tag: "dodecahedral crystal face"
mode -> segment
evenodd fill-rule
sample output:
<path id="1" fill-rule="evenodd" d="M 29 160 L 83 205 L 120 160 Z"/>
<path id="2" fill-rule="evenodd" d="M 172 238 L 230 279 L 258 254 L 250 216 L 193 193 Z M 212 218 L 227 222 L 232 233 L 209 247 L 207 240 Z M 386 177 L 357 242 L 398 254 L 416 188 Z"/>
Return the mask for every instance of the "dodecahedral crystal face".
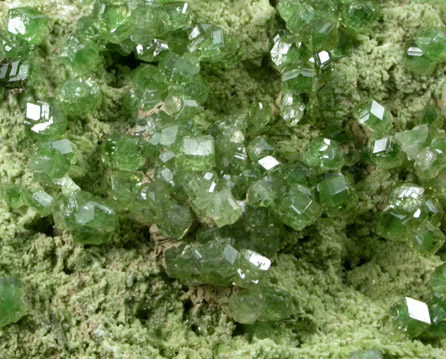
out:
<path id="1" fill-rule="evenodd" d="M 83 74 L 93 70 L 98 65 L 100 58 L 98 45 L 94 42 L 90 40 L 86 39 L 82 39 L 76 36 L 69 36 L 61 47 L 59 54 L 60 58 L 67 63 L 77 72 Z"/>
<path id="2" fill-rule="evenodd" d="M 385 134 L 389 132 L 392 127 L 393 118 L 389 111 L 382 105 L 375 100 L 371 99 L 361 106 L 358 110 L 358 117 L 359 123 L 369 130 L 374 133 L 381 134 Z"/>
<path id="3" fill-rule="evenodd" d="M 102 98 L 101 92 L 97 84 L 93 80 L 89 79 L 87 80 L 69 80 L 56 89 L 56 97 L 62 109 L 69 115 L 84 115 L 94 110 L 100 105 Z"/>
<path id="4" fill-rule="evenodd" d="M 393 320 L 393 326 L 412 337 L 417 337 L 427 330 L 431 324 L 431 318 L 427 304 L 423 302 L 407 297 L 400 300 L 391 307 L 390 314 Z"/>
<path id="5" fill-rule="evenodd" d="M 25 40 L 31 44 L 40 44 L 44 37 L 48 31 L 47 24 L 48 26 L 48 17 L 36 9 L 31 7 L 23 7 L 19 8 L 13 8 L 8 11 L 8 23 L 7 28 L 9 32 Z"/>
<path id="6" fill-rule="evenodd" d="M 19 321 L 26 313 L 26 309 L 23 300 L 24 292 L 24 285 L 21 280 L 16 277 L 12 276 L 10 277 L 0 278 L 0 328 L 5 326 L 11 323 L 15 323 Z"/>
<path id="7" fill-rule="evenodd" d="M 336 141 L 325 138 L 318 138 L 311 141 L 306 150 L 302 156 L 302 161 L 308 166 L 312 168 L 321 172 L 326 172 L 332 170 L 337 170 L 341 168 L 344 164 L 344 157 L 342 151 L 340 147 Z"/>
<path id="8" fill-rule="evenodd" d="M 0 62 L 0 84 L 4 85 L 7 88 L 15 88 L 20 87 L 24 85 L 29 76 L 30 70 L 30 66 L 27 62 L 20 60 L 11 61 L 7 60 Z"/>

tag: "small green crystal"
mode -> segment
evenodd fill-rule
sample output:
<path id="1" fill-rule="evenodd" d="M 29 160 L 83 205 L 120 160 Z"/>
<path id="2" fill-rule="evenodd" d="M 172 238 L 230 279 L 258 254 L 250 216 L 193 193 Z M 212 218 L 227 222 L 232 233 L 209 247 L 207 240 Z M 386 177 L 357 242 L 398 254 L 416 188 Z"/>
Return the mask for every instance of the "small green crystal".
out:
<path id="1" fill-rule="evenodd" d="M 426 147 L 421 150 L 418 154 L 415 159 L 414 166 L 415 172 L 420 179 L 432 179 L 438 176 L 441 170 L 446 167 L 446 157 L 444 153 L 439 149 L 434 148 L 430 147 Z"/>
<path id="2" fill-rule="evenodd" d="M 42 217 L 49 216 L 52 212 L 52 207 L 54 203 L 54 197 L 44 191 L 37 191 L 35 192 L 28 192 L 25 196 L 25 202 L 27 206 L 33 209 Z"/>
<path id="3" fill-rule="evenodd" d="M 24 86 L 24 85 L 30 74 L 30 66 L 27 62 L 20 60 L 13 61 L 7 60 L 5 61 L 0 61 L 0 84 L 4 85 L 7 88 L 18 88 Z"/>
<path id="4" fill-rule="evenodd" d="M 101 148 L 102 160 L 105 165 L 111 167 L 123 170 L 135 171 L 143 168 L 146 164 L 147 157 L 151 149 L 149 144 L 140 137 L 117 133 L 114 133 L 103 141 Z"/>
<path id="5" fill-rule="evenodd" d="M 20 279 L 14 276 L 0 278 L 0 328 L 5 326 L 9 324 L 18 322 L 26 313 L 26 309 L 23 300 L 24 292 L 23 294 L 24 285 Z"/>
<path id="6" fill-rule="evenodd" d="M 351 28 L 358 29 L 363 28 L 369 25 L 374 21 L 375 21 L 379 13 L 379 7 L 374 0 L 351 0 L 346 3 L 346 9 L 342 13 L 342 19 L 346 26 Z"/>
<path id="7" fill-rule="evenodd" d="M 370 158 L 379 168 L 389 169 L 398 167 L 402 165 L 404 160 L 404 154 L 399 147 L 392 136 L 389 136 L 381 138 L 372 140 L 369 145 Z"/>
<path id="8" fill-rule="evenodd" d="M 442 264 L 435 269 L 431 276 L 430 282 L 430 286 L 434 295 L 446 299 L 446 264 Z"/>
<path id="9" fill-rule="evenodd" d="M 382 212 L 378 215 L 377 234 L 388 240 L 399 241 L 405 241 L 407 238 L 412 228 L 408 227 L 411 217 L 397 212 L 398 211 L 389 210 Z"/>
<path id="10" fill-rule="evenodd" d="M 51 143 L 41 143 L 34 152 L 29 165 L 30 168 L 33 172 L 36 180 L 44 185 L 53 186 L 55 182 L 54 181 L 63 177 L 68 173 L 71 164 L 69 160 L 60 152 L 57 149 L 53 148 Z"/>
<path id="11" fill-rule="evenodd" d="M 271 261 L 267 258 L 251 250 L 245 249 L 240 249 L 240 260 L 239 267 L 236 271 L 234 280 L 234 284 L 238 286 L 247 288 L 257 286 L 264 277 L 266 273 L 269 269 L 271 265 Z"/>
<path id="12" fill-rule="evenodd" d="M 50 98 L 44 101 L 28 102 L 26 105 L 25 122 L 24 120 L 25 128 L 25 133 L 30 137 L 36 140 L 43 141 L 48 141 L 55 140 L 61 137 L 65 134 L 67 126 L 67 120 L 65 114 L 60 109 L 58 104 L 55 100 Z"/>
<path id="13" fill-rule="evenodd" d="M 341 149 L 339 145 L 336 141 L 325 138 L 316 138 L 311 141 L 302 156 L 302 161 L 308 166 L 318 171 L 322 172 L 326 172 L 332 170 L 338 170 L 343 167 L 344 163 L 344 157 Z"/>
<path id="14" fill-rule="evenodd" d="M 193 15 L 189 3 L 181 1 L 169 1 L 162 4 L 160 8 L 160 16 L 164 26 L 164 31 L 173 31 L 179 29 L 187 28 L 192 25 Z"/>
<path id="15" fill-rule="evenodd" d="M 2 197 L 6 204 L 10 207 L 14 209 L 17 209 L 23 207 L 25 203 L 24 202 L 24 189 L 20 186 L 13 184 L 1 184 L 0 188 L 1 190 Z"/>
<path id="16" fill-rule="evenodd" d="M 320 203 L 324 208 L 330 211 L 343 209 L 347 208 L 351 208 L 357 204 L 357 195 L 351 182 L 346 176 L 341 173 L 336 173 L 328 176 L 318 184 L 319 197 Z"/>
<path id="17" fill-rule="evenodd" d="M 70 115 L 85 115 L 96 109 L 101 104 L 102 98 L 101 92 L 99 87 L 91 78 L 86 80 L 69 80 L 56 89 L 56 97 L 60 104 L 60 105 L 65 112 Z"/>
<path id="18" fill-rule="evenodd" d="M 92 17 L 95 19 L 95 24 L 101 37 L 112 43 L 119 43 L 127 38 L 132 31 L 132 26 L 130 20 L 131 13 L 127 3 L 127 1 L 117 1 L 97 0 L 94 6 Z"/>
<path id="19" fill-rule="evenodd" d="M 429 127 L 425 124 L 414 127 L 413 129 L 395 133 L 394 138 L 397 143 L 410 160 L 414 160 L 424 146 L 429 134 Z"/>
<path id="20" fill-rule="evenodd" d="M 313 85 L 315 81 L 316 77 L 316 70 L 314 64 L 310 62 L 299 62 L 289 66 L 283 74 L 281 75 L 282 83 L 286 90 L 292 90 L 298 93 L 305 93 L 310 94 L 313 90 Z"/>
<path id="21" fill-rule="evenodd" d="M 417 117 L 417 124 L 420 125 L 426 124 L 431 128 L 442 128 L 444 123 L 444 119 L 439 110 L 438 107 L 433 104 L 427 104 L 419 114 Z"/>
<path id="22" fill-rule="evenodd" d="M 166 77 L 174 81 L 187 81 L 191 79 L 200 72 L 200 64 L 199 59 L 194 56 L 187 54 L 181 56 L 172 52 L 166 52 L 162 57 L 159 63 L 160 67 L 165 74 Z"/>
<path id="23" fill-rule="evenodd" d="M 431 315 L 431 319 L 432 323 L 428 329 L 424 334 L 429 337 L 442 338 L 446 337 L 446 303 L 443 299 L 437 298 L 431 298 L 427 303 Z"/>
<path id="24" fill-rule="evenodd" d="M 62 195 L 56 200 L 52 210 L 55 223 L 57 228 L 68 230 L 72 232 L 74 242 L 82 244 L 92 244 L 97 245 L 108 242 L 116 226 L 116 215 L 114 209 L 103 199 L 85 191 L 73 192 L 69 196 Z"/>
<path id="25" fill-rule="evenodd" d="M 297 231 L 301 230 L 307 226 L 312 224 L 320 217 L 322 210 L 321 206 L 314 200 L 312 191 L 308 188 L 304 186 L 296 184 L 290 186 L 288 191 L 284 193 L 283 197 L 274 210 L 282 222 L 291 227 Z"/>
<path id="26" fill-rule="evenodd" d="M 0 58 L 17 59 L 22 59 L 28 57 L 34 49 L 34 45 L 29 44 L 28 42 L 19 37 L 7 32 L 0 30 Z"/>
<path id="27" fill-rule="evenodd" d="M 136 58 L 143 61 L 148 62 L 154 62 L 159 60 L 159 56 L 164 52 L 169 50 L 169 45 L 165 41 L 158 39 L 154 39 L 149 42 L 142 44 L 137 44 L 135 49 L 136 51 Z"/>
<path id="28" fill-rule="evenodd" d="M 180 168 L 190 171 L 207 171 L 212 170 L 215 165 L 215 147 L 214 140 L 212 136 L 207 135 L 205 136 L 191 137 L 187 136 L 182 139 L 181 151 L 178 158 L 177 163 Z"/>
<path id="29" fill-rule="evenodd" d="M 254 206 L 269 207 L 273 205 L 279 198 L 281 191 L 284 186 L 282 179 L 274 176 L 265 176 L 260 179 L 251 186 L 248 191 L 247 197 L 249 204 Z"/>
<path id="30" fill-rule="evenodd" d="M 376 101 L 372 99 L 361 106 L 358 110 L 358 119 L 360 124 L 369 130 L 373 133 L 380 134 L 386 134 L 391 130 L 392 126 L 393 118 L 390 112 L 383 106 Z"/>
<path id="31" fill-rule="evenodd" d="M 243 212 L 243 211 L 239 204 L 237 203 L 229 189 L 224 189 L 212 195 L 212 200 L 209 207 L 207 209 L 207 214 L 215 223 L 219 227 L 221 227 L 235 223 L 239 219 Z"/>
<path id="32" fill-rule="evenodd" d="M 404 58 L 404 63 L 407 69 L 412 72 L 416 74 L 425 75 L 430 75 L 434 71 L 436 66 L 436 62 L 426 56 L 421 48 L 414 44 L 410 44 L 405 50 L 403 60 Z"/>
<path id="33" fill-rule="evenodd" d="M 285 0 L 280 0 L 277 6 L 277 10 L 282 18 L 286 23 L 288 29 L 295 33 L 299 33 L 305 25 L 311 22 L 315 16 L 315 11 L 313 7 L 305 1 Z"/>
<path id="34" fill-rule="evenodd" d="M 112 170 L 108 176 L 110 187 L 109 194 L 118 204 L 120 209 L 127 209 L 132 206 L 137 197 L 139 188 L 143 182 L 143 173 L 139 172 L 126 171 L 118 170 Z"/>
<path id="35" fill-rule="evenodd" d="M 403 332 L 412 337 L 417 337 L 427 330 L 428 330 L 431 324 L 431 318 L 427 304 L 423 302 L 407 297 L 401 299 L 391 307 L 389 313 L 393 320 L 393 324 L 394 328 Z"/>
<path id="36" fill-rule="evenodd" d="M 266 138 L 264 137 L 257 137 L 257 138 L 251 141 L 248 145 L 247 149 L 248 155 L 250 160 L 255 163 L 268 156 L 275 156 L 275 148 L 269 144 Z"/>
<path id="37" fill-rule="evenodd" d="M 305 112 L 306 106 L 302 99 L 302 97 L 297 93 L 293 91 L 285 92 L 282 94 L 280 115 L 289 127 L 294 127 L 298 125 L 302 119 Z"/>
<path id="38" fill-rule="evenodd" d="M 13 8 L 8 11 L 8 21 L 7 28 L 9 32 L 25 40 L 31 44 L 40 44 L 48 31 L 48 17 L 36 9 L 31 7 L 21 7 L 19 8 Z"/>
<path id="39" fill-rule="evenodd" d="M 59 54 L 60 58 L 67 63 L 76 71 L 81 74 L 90 72 L 96 68 L 99 62 L 100 58 L 98 45 L 92 41 L 87 39 L 82 39 L 78 37 L 74 36 L 69 36 L 61 47 Z"/>
<path id="40" fill-rule="evenodd" d="M 270 123 L 273 117 L 273 110 L 270 104 L 264 101 L 259 101 L 252 104 L 249 109 L 247 119 L 250 132 L 256 132 L 260 130 L 265 127 L 269 123 Z"/>
<path id="41" fill-rule="evenodd" d="M 271 60 L 277 69 L 281 72 L 288 66 L 298 60 L 301 54 L 300 47 L 301 49 L 301 43 L 296 41 L 296 40 L 293 36 L 279 33 L 273 39 L 273 46 L 270 52 Z"/>
<path id="42" fill-rule="evenodd" d="M 288 293 L 282 291 L 271 287 L 262 286 L 231 294 L 229 301 L 229 315 L 236 321 L 243 324 L 252 324 L 257 321 L 275 321 L 285 319 L 292 315 L 293 309 L 293 305 L 291 297 Z"/>
<path id="43" fill-rule="evenodd" d="M 416 44 L 423 52 L 428 58 L 434 61 L 445 60 L 446 58 L 446 33 L 444 29 L 438 28 L 428 28 L 426 29 L 422 29 L 416 36 L 414 40 Z"/>
<path id="44" fill-rule="evenodd" d="M 425 221 L 421 226 L 416 229 L 413 235 L 409 244 L 414 250 L 421 253 L 425 255 L 433 255 L 442 247 L 446 240 L 445 236 L 441 229 L 433 225 L 429 221 Z"/>

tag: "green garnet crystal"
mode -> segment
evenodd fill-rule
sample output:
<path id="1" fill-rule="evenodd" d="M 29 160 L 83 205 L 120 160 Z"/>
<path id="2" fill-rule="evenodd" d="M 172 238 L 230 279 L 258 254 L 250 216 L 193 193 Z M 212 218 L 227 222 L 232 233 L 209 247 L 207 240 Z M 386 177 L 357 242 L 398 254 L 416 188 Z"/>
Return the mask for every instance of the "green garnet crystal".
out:
<path id="1" fill-rule="evenodd" d="M 426 303 L 407 297 L 401 299 L 390 308 L 390 314 L 393 320 L 393 326 L 397 329 L 407 334 L 412 337 L 417 337 L 427 330 L 432 323 L 431 321 L 431 317 L 428 306 Z"/>
<path id="2" fill-rule="evenodd" d="M 140 170 L 146 165 L 146 161 L 151 148 L 148 142 L 145 141 L 140 137 L 117 133 L 114 133 L 103 141 L 101 146 L 102 160 L 105 165 L 111 167 L 123 170 Z"/>
<path id="3" fill-rule="evenodd" d="M 74 242 L 82 244 L 101 244 L 108 241 L 116 226 L 116 219 L 115 210 L 103 199 L 85 191 L 78 191 L 67 195 L 62 195 L 57 198 L 52 209 L 54 221 L 58 228 L 68 230 L 72 232 Z"/>
<path id="4" fill-rule="evenodd" d="M 369 100 L 358 109 L 358 119 L 359 123 L 373 133 L 380 134 L 385 134 L 389 132 L 392 127 L 393 118 L 390 112 L 383 106 L 374 99 Z"/>
<path id="5" fill-rule="evenodd" d="M 54 198 L 49 194 L 44 191 L 40 190 L 35 192 L 26 192 L 25 197 L 25 201 L 26 205 L 34 210 L 42 217 L 46 217 L 52 213 L 52 207 L 54 203 Z"/>
<path id="6" fill-rule="evenodd" d="M 432 298 L 427 302 L 431 316 L 432 323 L 428 329 L 423 335 L 429 337 L 438 338 L 442 338 L 446 337 L 446 302 L 444 299 L 436 298 Z"/>
<path id="7" fill-rule="evenodd" d="M 95 20 L 95 25 L 98 30 L 101 37 L 112 43 L 119 43 L 127 38 L 130 34 L 132 30 L 131 19 L 131 13 L 126 0 L 119 1 L 115 0 L 111 1 L 107 0 L 99 0 L 95 3 L 92 16 Z"/>
<path id="8" fill-rule="evenodd" d="M 337 170 L 343 167 L 344 163 L 344 157 L 341 149 L 339 145 L 336 141 L 326 138 L 317 138 L 312 140 L 305 151 L 302 156 L 302 161 L 308 166 L 320 172 L 326 172 L 332 170 Z"/>
<path id="9" fill-rule="evenodd" d="M 85 80 L 69 80 L 56 89 L 56 97 L 59 102 L 62 109 L 69 115 L 84 115 L 91 112 L 100 105 L 102 98 L 101 92 L 97 84 L 91 79 Z"/>
<path id="10" fill-rule="evenodd" d="M 22 7 L 18 8 L 13 8 L 8 11 L 8 21 L 7 28 L 9 32 L 24 40 L 25 40 L 31 44 L 40 44 L 43 39 L 46 35 L 48 31 L 48 17 L 36 9 L 31 7 Z"/>
<path id="11" fill-rule="evenodd" d="M 377 17 L 379 12 L 379 8 L 375 0 L 351 0 L 346 2 L 346 8 L 343 12 L 342 19 L 346 26 L 351 28 L 360 29 L 365 27 L 374 21 Z"/>
<path id="12" fill-rule="evenodd" d="M 70 65 L 76 72 L 82 73 L 87 73 L 95 69 L 99 62 L 100 58 L 98 45 L 94 42 L 88 39 L 82 39 L 76 36 L 69 36 L 60 49 L 59 55 L 62 60 Z"/>
<path id="13" fill-rule="evenodd" d="M 320 204 L 329 212 L 331 212 L 349 207 L 350 208 L 356 205 L 357 201 L 356 193 L 352 184 L 348 177 L 341 173 L 334 173 L 336 174 L 329 175 L 318 184 L 318 188 Z"/>
<path id="14" fill-rule="evenodd" d="M 26 61 L 18 60 L 11 61 L 10 59 L 5 61 L 0 61 L 0 84 L 8 88 L 18 88 L 23 86 L 28 78 L 30 73 L 30 65 Z"/>
<path id="15" fill-rule="evenodd" d="M 0 185 L 1 192 L 2 198 L 7 205 L 12 208 L 15 209 L 21 208 L 25 204 L 24 201 L 24 191 L 22 187 L 14 184 L 10 184 L 6 183 Z"/>
<path id="16" fill-rule="evenodd" d="M 402 165 L 404 160 L 404 154 L 392 136 L 388 136 L 377 139 L 372 140 L 369 145 L 370 158 L 379 168 L 389 169 L 398 167 Z"/>
<path id="17" fill-rule="evenodd" d="M 23 290 L 24 286 L 21 280 L 13 276 L 9 276 L 11 277 L 0 278 L 0 328 L 5 326 L 9 324 L 18 322 L 26 313 L 26 309 L 23 300 Z"/>
<path id="18" fill-rule="evenodd" d="M 62 137 L 65 134 L 67 126 L 67 122 L 65 114 L 61 111 L 58 104 L 55 99 L 48 99 L 44 101 L 27 102 L 26 106 L 25 119 L 24 123 L 25 125 L 25 133 L 30 137 L 36 140 L 43 141 L 48 141 L 55 140 Z"/>
<path id="19" fill-rule="evenodd" d="M 293 309 L 292 297 L 287 293 L 271 287 L 261 286 L 257 286 L 257 287 L 232 294 L 229 300 L 229 315 L 236 321 L 243 324 L 252 324 L 257 321 L 275 321 L 285 319 L 292 315 Z"/>
<path id="20" fill-rule="evenodd" d="M 426 28 L 428 29 L 423 29 L 416 35 L 415 40 L 416 45 L 419 47 L 428 58 L 434 61 L 445 60 L 446 58 L 446 33 L 444 29 L 438 28 Z"/>

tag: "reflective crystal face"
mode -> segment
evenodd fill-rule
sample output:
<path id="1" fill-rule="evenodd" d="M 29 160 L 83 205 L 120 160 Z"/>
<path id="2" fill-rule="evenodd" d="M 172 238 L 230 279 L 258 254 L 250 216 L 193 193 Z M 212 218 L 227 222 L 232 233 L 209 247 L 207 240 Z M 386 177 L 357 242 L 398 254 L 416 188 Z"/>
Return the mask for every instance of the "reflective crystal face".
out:
<path id="1" fill-rule="evenodd" d="M 313 63 L 308 62 L 294 65 L 288 70 L 282 74 L 282 82 L 286 89 L 294 90 L 299 93 L 311 93 L 313 89 L 313 83 L 316 76 L 316 71 Z"/>
<path id="2" fill-rule="evenodd" d="M 342 168 L 344 164 L 344 157 L 341 149 L 339 145 L 336 141 L 325 138 L 317 138 L 312 140 L 305 151 L 302 156 L 302 161 L 308 166 L 320 172 L 326 172 L 332 170 L 336 170 Z"/>
<path id="3" fill-rule="evenodd" d="M 354 195 L 354 189 L 352 185 L 348 179 L 342 174 L 338 172 L 338 174 L 325 178 L 318 186 L 319 196 L 322 206 L 326 207 L 330 209 L 339 209 L 343 207 L 350 206 L 356 204 L 356 199 Z"/>
<path id="4" fill-rule="evenodd" d="M 404 158 L 404 154 L 392 136 L 389 136 L 370 141 L 369 148 L 371 155 L 371 159 L 378 167 L 386 169 L 394 168 L 399 166 L 403 164 Z"/>
<path id="5" fill-rule="evenodd" d="M 208 171 L 213 169 L 215 165 L 215 148 L 213 136 L 187 137 L 183 137 L 181 151 L 178 158 L 178 165 L 182 168 L 192 171 Z"/>
<path id="6" fill-rule="evenodd" d="M 19 8 L 13 8 L 8 11 L 8 21 L 7 28 L 9 32 L 24 40 L 25 40 L 31 44 L 39 45 L 48 31 L 47 24 L 48 26 L 48 17 L 36 9 L 31 7 L 21 7 Z"/>
<path id="7" fill-rule="evenodd" d="M 50 99 L 45 102 L 29 102 L 26 104 L 25 119 L 24 123 L 25 125 L 26 134 L 30 137 L 37 140 L 44 141 L 55 140 L 61 137 L 66 133 L 67 121 L 65 116 L 60 109 L 57 103 L 54 99 Z"/>
<path id="8" fill-rule="evenodd" d="M 392 124 L 393 120 L 391 115 L 387 109 L 375 100 L 371 99 L 361 107 L 358 111 L 358 116 L 360 124 L 361 124 L 372 132 L 376 133 L 385 134 L 392 128 Z"/>
<path id="9" fill-rule="evenodd" d="M 412 337 L 416 337 L 418 336 L 428 329 L 431 324 L 431 319 L 428 307 L 426 303 L 407 297 L 402 299 L 392 306 L 390 310 L 390 313 L 393 319 L 393 324 L 395 328 L 406 333 Z"/>
<path id="10" fill-rule="evenodd" d="M 1 84 L 8 88 L 12 88 L 21 87 L 28 78 L 30 68 L 29 64 L 20 60 L 15 61 L 10 61 L 0 62 L 0 84 Z"/>

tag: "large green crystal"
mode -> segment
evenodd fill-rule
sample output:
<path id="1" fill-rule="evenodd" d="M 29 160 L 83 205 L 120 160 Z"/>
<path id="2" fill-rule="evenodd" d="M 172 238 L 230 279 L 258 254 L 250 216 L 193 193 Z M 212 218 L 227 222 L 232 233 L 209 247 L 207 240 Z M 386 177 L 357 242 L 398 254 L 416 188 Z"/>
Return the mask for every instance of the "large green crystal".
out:
<path id="1" fill-rule="evenodd" d="M 92 17 L 95 19 L 95 24 L 101 36 L 106 40 L 112 43 L 118 43 L 126 39 L 133 29 L 130 20 L 131 12 L 126 1 L 119 1 L 97 0 L 94 6 Z"/>
<path id="2" fill-rule="evenodd" d="M 389 312 L 393 320 L 393 327 L 407 334 L 411 337 L 417 337 L 427 330 L 431 324 L 431 318 L 427 304 L 423 302 L 407 297 L 401 299 L 391 307 Z"/>
<path id="3" fill-rule="evenodd" d="M 430 281 L 430 286 L 434 295 L 442 298 L 446 299 L 446 264 L 442 264 L 435 269 L 431 276 Z"/>
<path id="4" fill-rule="evenodd" d="M 402 165 L 404 160 L 404 154 L 392 136 L 389 136 L 381 138 L 372 140 L 369 145 L 370 157 L 373 162 L 380 168 L 389 169 L 398 167 Z"/>
<path id="5" fill-rule="evenodd" d="M 144 178 L 143 173 L 139 172 L 116 170 L 112 170 L 108 175 L 109 184 L 110 186 L 109 195 L 116 201 L 119 206 L 119 209 L 128 209 L 133 205 L 136 200 L 138 195 L 138 191 L 143 182 Z"/>
<path id="6" fill-rule="evenodd" d="M 357 196 L 353 186 L 348 177 L 341 173 L 337 173 L 328 176 L 318 184 L 319 199 L 322 206 L 329 211 L 334 211 L 347 208 L 351 208 L 357 204 Z"/>
<path id="7" fill-rule="evenodd" d="M 76 36 L 69 36 L 61 47 L 59 54 L 60 58 L 67 63 L 76 71 L 82 74 L 87 73 L 93 70 L 97 67 L 100 58 L 98 45 L 94 42 L 88 39 L 82 39 Z"/>
<path id="8" fill-rule="evenodd" d="M 403 59 L 404 63 L 408 70 L 416 74 L 425 75 L 430 75 L 434 71 L 436 66 L 436 62 L 426 56 L 421 48 L 414 44 L 410 44 L 412 45 L 407 46 L 405 50 Z"/>
<path id="9" fill-rule="evenodd" d="M 9 324 L 18 322 L 26 313 L 26 309 L 23 300 L 23 294 L 24 286 L 21 280 L 14 276 L 0 278 L 0 328 L 5 326 Z"/>
<path id="10" fill-rule="evenodd" d="M 274 176 L 265 176 L 260 179 L 252 185 L 249 189 L 247 196 L 249 204 L 254 206 L 269 207 L 273 205 L 279 198 L 281 191 L 284 186 L 284 184 L 281 178 Z"/>
<path id="11" fill-rule="evenodd" d="M 287 293 L 271 287 L 261 286 L 239 292 L 233 293 L 230 298 L 228 303 L 230 316 L 236 321 L 243 324 L 251 324 L 257 321 L 274 321 L 286 319 L 293 314 L 293 305 L 291 296 Z"/>
<path id="12" fill-rule="evenodd" d="M 92 111 L 98 107 L 103 99 L 98 85 L 91 79 L 86 80 L 69 80 L 56 89 L 56 97 L 64 111 L 70 115 L 84 115 Z"/>
<path id="13" fill-rule="evenodd" d="M 316 79 L 316 72 L 315 65 L 308 61 L 306 62 L 298 62 L 291 65 L 287 67 L 286 71 L 284 71 L 281 77 L 283 86 L 288 90 L 292 90 L 298 93 L 305 93 L 310 94 L 313 90 L 313 86 Z"/>
<path id="14" fill-rule="evenodd" d="M 207 135 L 205 136 L 191 137 L 187 136 L 183 138 L 180 153 L 177 160 L 178 167 L 188 171 L 207 171 L 212 170 L 215 165 L 215 147 L 214 140 L 212 136 Z"/>
<path id="15" fill-rule="evenodd" d="M 26 106 L 25 121 L 24 120 L 25 128 L 25 133 L 32 138 L 41 141 L 46 141 L 55 140 L 62 137 L 65 134 L 67 126 L 67 122 L 65 114 L 61 111 L 58 104 L 55 100 L 50 98 L 44 101 L 27 102 Z"/>
<path id="16" fill-rule="evenodd" d="M 428 58 L 434 61 L 445 60 L 446 58 L 446 31 L 440 28 L 431 28 L 422 29 L 417 35 L 414 40 L 416 44 L 423 52 Z"/>
<path id="17" fill-rule="evenodd" d="M 413 129 L 395 133 L 394 138 L 397 143 L 410 160 L 414 160 L 424 146 L 429 134 L 429 127 L 425 124 L 414 127 Z"/>
<path id="18" fill-rule="evenodd" d="M 277 69 L 281 72 L 289 65 L 298 60 L 301 54 L 300 48 L 302 44 L 296 40 L 293 36 L 279 33 L 274 37 L 273 42 L 274 43 L 272 48 L 270 51 L 271 60 Z"/>
<path id="19" fill-rule="evenodd" d="M 446 338 L 446 301 L 442 299 L 438 298 L 431 298 L 427 303 L 431 317 L 432 322 L 429 328 L 424 334 L 429 337 L 440 338 Z"/>
<path id="20" fill-rule="evenodd" d="M 437 177 L 441 170 L 446 167 L 446 155 L 439 149 L 430 147 L 426 147 L 421 150 L 416 157 L 414 164 L 415 172 L 420 179 L 431 179 Z"/>
<path id="21" fill-rule="evenodd" d="M 0 84 L 4 85 L 7 88 L 16 88 L 21 87 L 24 85 L 30 74 L 30 65 L 26 61 L 18 60 L 13 61 L 7 60 L 5 61 L 0 61 Z"/>
<path id="22" fill-rule="evenodd" d="M 24 189 L 20 186 L 14 184 L 10 184 L 6 183 L 7 184 L 1 184 L 0 186 L 2 198 L 8 206 L 14 209 L 16 209 L 21 208 L 24 204 Z"/>
<path id="23" fill-rule="evenodd" d="M 33 209 L 42 217 L 46 217 L 52 213 L 52 207 L 54 203 L 54 197 L 44 191 L 37 191 L 35 192 L 27 192 L 25 196 L 25 202 L 27 206 Z"/>
<path id="24" fill-rule="evenodd" d="M 446 240 L 445 236 L 441 229 L 431 224 L 430 221 L 425 221 L 420 227 L 416 228 L 409 244 L 414 250 L 419 252 L 425 255 L 433 255 L 442 247 Z"/>
<path id="25" fill-rule="evenodd" d="M 7 28 L 9 32 L 25 40 L 31 44 L 40 44 L 48 32 L 48 17 L 36 9 L 31 7 L 21 7 L 19 8 L 13 8 L 8 11 L 8 21 Z"/>
<path id="26" fill-rule="evenodd" d="M 35 46 L 30 44 L 26 41 L 19 37 L 7 32 L 0 30 L 0 58 L 17 59 L 22 59 L 30 56 Z"/>
<path id="27" fill-rule="evenodd" d="M 377 4 L 374 0 L 350 0 L 346 2 L 346 9 L 342 13 L 342 19 L 346 26 L 352 28 L 356 29 L 360 29 L 365 27 L 373 22 L 377 17 L 379 13 L 379 8 Z"/>

